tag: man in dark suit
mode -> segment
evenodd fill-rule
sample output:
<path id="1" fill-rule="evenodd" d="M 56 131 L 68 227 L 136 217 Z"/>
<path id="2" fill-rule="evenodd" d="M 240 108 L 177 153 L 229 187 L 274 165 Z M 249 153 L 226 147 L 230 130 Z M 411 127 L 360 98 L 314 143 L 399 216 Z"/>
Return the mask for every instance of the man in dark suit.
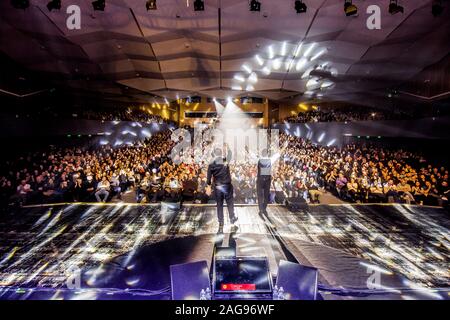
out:
<path id="1" fill-rule="evenodd" d="M 271 176 L 272 160 L 273 159 L 269 158 L 267 149 L 263 149 L 261 153 L 261 157 L 258 161 L 257 168 L 257 192 L 259 211 L 260 214 L 267 214 L 266 210 L 269 200 L 270 196 Z"/>
<path id="2" fill-rule="evenodd" d="M 226 200 L 230 221 L 234 225 L 237 220 L 234 210 L 233 189 L 230 171 L 228 163 L 231 159 L 231 151 L 227 149 L 227 155 L 224 159 L 222 148 L 216 148 L 213 153 L 214 159 L 208 166 L 207 179 L 207 184 L 211 186 L 212 178 L 214 179 L 215 198 L 217 203 L 217 213 L 220 227 L 223 227 L 224 221 L 223 207 L 224 199 Z"/>

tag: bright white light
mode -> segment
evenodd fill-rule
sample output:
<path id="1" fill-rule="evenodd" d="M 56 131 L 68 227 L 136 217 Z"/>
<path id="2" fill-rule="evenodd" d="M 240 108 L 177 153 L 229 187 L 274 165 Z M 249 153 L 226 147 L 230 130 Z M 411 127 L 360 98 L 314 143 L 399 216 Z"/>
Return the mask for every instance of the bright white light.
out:
<path id="1" fill-rule="evenodd" d="M 321 88 L 328 88 L 334 85 L 334 82 L 330 81 L 324 81 L 321 86 Z"/>
<path id="2" fill-rule="evenodd" d="M 257 76 L 255 72 L 254 72 L 249 76 L 248 81 L 252 83 L 256 83 L 258 80 Z"/>
<path id="3" fill-rule="evenodd" d="M 313 61 L 320 57 L 321 56 L 325 53 L 326 53 L 327 50 L 325 49 L 323 49 L 321 50 L 311 58 L 311 61 Z"/>
<path id="4" fill-rule="evenodd" d="M 336 141 L 336 139 L 333 139 L 327 143 L 327 147 L 329 147 L 333 145 Z"/>
<path id="5" fill-rule="evenodd" d="M 280 59 L 275 59 L 274 61 L 273 59 L 272 66 L 274 70 L 278 70 L 280 69 L 282 64 L 282 60 Z"/>
<path id="6" fill-rule="evenodd" d="M 246 88 L 246 91 L 253 91 L 256 89 L 250 84 L 248 84 Z"/>
<path id="7" fill-rule="evenodd" d="M 242 69 L 244 69 L 247 73 L 251 74 L 252 73 L 252 69 L 247 65 L 245 63 L 242 67 Z"/>
<path id="8" fill-rule="evenodd" d="M 256 55 L 255 58 L 258 64 L 261 66 L 265 63 L 264 62 L 259 56 L 260 55 Z"/>
<path id="9" fill-rule="evenodd" d="M 123 132 L 122 130 L 122 135 L 125 135 L 129 133 L 127 132 L 129 131 L 125 130 Z"/>
<path id="10" fill-rule="evenodd" d="M 151 133 L 147 130 L 145 129 L 144 128 L 141 132 L 142 135 L 146 137 L 151 137 Z"/>
<path id="11" fill-rule="evenodd" d="M 306 57 L 308 57 L 314 48 L 315 48 L 316 44 L 317 43 L 312 43 L 314 44 L 311 44 L 307 50 L 305 52 L 303 56 Z"/>
<path id="12" fill-rule="evenodd" d="M 308 60 L 303 58 L 299 60 L 296 66 L 296 70 L 299 71 L 306 65 L 307 61 Z"/>
<path id="13" fill-rule="evenodd" d="M 287 43 L 288 42 L 284 41 L 281 48 L 281 53 L 279 53 L 283 56 L 287 55 L 286 54 L 287 48 Z"/>
<path id="14" fill-rule="evenodd" d="M 242 89 L 242 87 L 237 85 L 233 85 L 235 86 L 232 86 L 232 90 L 241 91 Z"/>
<path id="15" fill-rule="evenodd" d="M 268 47 L 269 59 L 273 59 L 275 54 L 274 55 L 274 51 L 272 45 L 271 45 Z"/>
<path id="16" fill-rule="evenodd" d="M 318 142 L 321 143 L 325 136 L 325 132 L 322 132 L 318 139 Z"/>
<path id="17" fill-rule="evenodd" d="M 229 96 L 228 98 L 227 96 L 227 100 L 230 104 L 232 102 L 232 98 Z"/>
<path id="18" fill-rule="evenodd" d="M 308 80 L 306 84 L 307 89 L 308 88 L 313 87 L 318 85 L 318 80 L 315 78 Z"/>
<path id="19" fill-rule="evenodd" d="M 310 90 L 306 91 L 303 93 L 306 95 L 312 95 L 315 93 L 312 91 L 308 91 Z"/>
<path id="20" fill-rule="evenodd" d="M 113 124 L 116 125 L 120 123 L 120 121 L 113 121 Z"/>
<path id="21" fill-rule="evenodd" d="M 106 140 L 100 140 L 100 145 L 106 145 L 110 143 Z"/>
<path id="22" fill-rule="evenodd" d="M 262 71 L 264 74 L 269 75 L 270 75 L 271 71 L 269 67 L 267 67 L 267 66 L 263 68 Z"/>
<path id="23" fill-rule="evenodd" d="M 297 48 L 294 54 L 294 57 L 297 57 L 301 50 L 303 45 L 302 41 Z"/>
<path id="24" fill-rule="evenodd" d="M 315 69 L 312 67 L 311 67 L 307 69 L 303 74 L 301 78 L 304 79 L 308 77 L 309 77 L 310 73 Z"/>
<path id="25" fill-rule="evenodd" d="M 234 77 L 234 79 L 238 81 L 243 82 L 245 81 L 245 78 L 240 74 L 236 74 Z"/>
<path id="26" fill-rule="evenodd" d="M 169 104 L 169 102 L 167 98 L 165 96 L 164 100 L 167 105 Z"/>
<path id="27" fill-rule="evenodd" d="M 124 142 L 120 140 L 116 140 L 115 144 L 113 145 L 116 146 L 124 144 L 122 143 Z"/>
<path id="28" fill-rule="evenodd" d="M 104 135 L 109 136 L 113 133 L 110 132 L 104 132 Z"/>

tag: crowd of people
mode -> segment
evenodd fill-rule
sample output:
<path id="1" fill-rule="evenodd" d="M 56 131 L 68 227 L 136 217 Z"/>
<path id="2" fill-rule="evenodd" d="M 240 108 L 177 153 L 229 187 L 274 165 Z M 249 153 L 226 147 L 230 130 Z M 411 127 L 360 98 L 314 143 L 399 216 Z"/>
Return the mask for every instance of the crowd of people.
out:
<path id="1" fill-rule="evenodd" d="M 327 122 L 347 122 L 375 120 L 401 120 L 410 119 L 413 117 L 407 113 L 399 112 L 390 112 L 382 110 L 378 110 L 367 108 L 362 109 L 360 108 L 347 108 L 343 109 L 333 109 L 315 110 L 300 112 L 297 115 L 286 118 L 285 121 L 291 123 Z"/>
<path id="2" fill-rule="evenodd" d="M 2 208 L 14 204 L 19 205 L 41 203 L 93 201 L 106 202 L 114 198 L 120 200 L 125 193 L 133 195 L 133 200 L 139 202 L 180 201 L 192 201 L 198 203 L 206 203 L 215 198 L 206 182 L 207 159 L 201 163 L 174 162 L 170 154 L 175 143 L 170 139 L 171 131 L 167 130 L 156 134 L 142 142 L 120 147 L 98 146 L 87 150 L 80 147 L 61 148 L 29 154 L 3 163 L 0 175 L 0 195 Z M 331 192 L 346 202 L 389 202 L 440 205 L 446 205 L 449 193 L 447 168 L 433 166 L 420 156 L 408 151 L 348 145 L 341 148 L 320 146 L 298 137 L 280 134 L 281 155 L 273 166 L 270 202 L 283 204 L 288 199 L 302 198 L 307 202 L 318 202 L 323 192 Z M 239 203 L 256 203 L 256 187 L 257 170 L 255 164 L 243 161 L 238 162 L 232 159 L 230 165 L 232 180 L 235 190 L 235 200 Z"/>

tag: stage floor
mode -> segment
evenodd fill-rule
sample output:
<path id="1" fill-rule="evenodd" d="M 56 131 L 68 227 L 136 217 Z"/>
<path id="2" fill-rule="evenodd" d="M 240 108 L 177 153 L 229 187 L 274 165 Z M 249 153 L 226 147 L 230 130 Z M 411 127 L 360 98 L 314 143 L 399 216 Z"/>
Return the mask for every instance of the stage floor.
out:
<path id="1" fill-rule="evenodd" d="M 0 218 L 0 299 L 170 299 L 170 284 L 169 265 L 204 260 L 211 264 L 214 245 L 236 245 L 237 254 L 243 256 L 268 256 L 271 274 L 276 276 L 278 263 L 281 259 L 297 262 L 318 268 L 321 293 L 325 299 L 354 299 L 359 298 L 382 299 L 449 299 L 450 223 L 448 212 L 438 208 L 400 205 L 323 205 L 311 206 L 295 214 L 280 206 L 269 206 L 267 217 L 260 217 L 256 206 L 237 206 L 239 232 L 232 234 L 227 220 L 223 233 L 219 233 L 214 206 L 189 205 L 179 211 L 169 206 L 117 204 L 104 205 L 82 204 L 65 204 L 25 208 Z M 67 279 L 75 269 L 81 271 L 81 290 L 67 290 Z M 380 276 L 378 283 L 368 280 L 375 269 Z M 340 295 L 332 294 L 338 289 Z"/>

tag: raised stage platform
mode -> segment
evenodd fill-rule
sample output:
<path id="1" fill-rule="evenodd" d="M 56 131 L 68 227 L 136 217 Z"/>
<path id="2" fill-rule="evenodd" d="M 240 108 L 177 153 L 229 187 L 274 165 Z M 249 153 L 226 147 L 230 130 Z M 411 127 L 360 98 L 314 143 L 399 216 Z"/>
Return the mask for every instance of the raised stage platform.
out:
<path id="1" fill-rule="evenodd" d="M 279 261 L 283 259 L 318 268 L 320 293 L 324 299 L 449 299 L 450 276 L 449 265 L 450 232 L 449 213 L 441 208 L 399 205 L 315 205 L 294 213 L 281 206 L 269 206 L 268 216 L 259 216 L 257 206 L 237 206 L 239 231 L 231 234 L 228 222 L 219 234 L 214 205 L 188 205 L 179 210 L 172 206 L 117 204 L 59 204 L 25 208 L 1 217 L 0 222 L 0 299 L 170 299 L 169 265 L 204 260 L 211 263 L 214 245 L 234 245 L 239 256 L 268 256 L 271 274 L 276 277 Z M 67 287 L 68 271 L 79 270 L 81 288 L 73 290 Z M 375 269 L 379 275 L 379 281 L 374 283 L 369 278 Z"/>

